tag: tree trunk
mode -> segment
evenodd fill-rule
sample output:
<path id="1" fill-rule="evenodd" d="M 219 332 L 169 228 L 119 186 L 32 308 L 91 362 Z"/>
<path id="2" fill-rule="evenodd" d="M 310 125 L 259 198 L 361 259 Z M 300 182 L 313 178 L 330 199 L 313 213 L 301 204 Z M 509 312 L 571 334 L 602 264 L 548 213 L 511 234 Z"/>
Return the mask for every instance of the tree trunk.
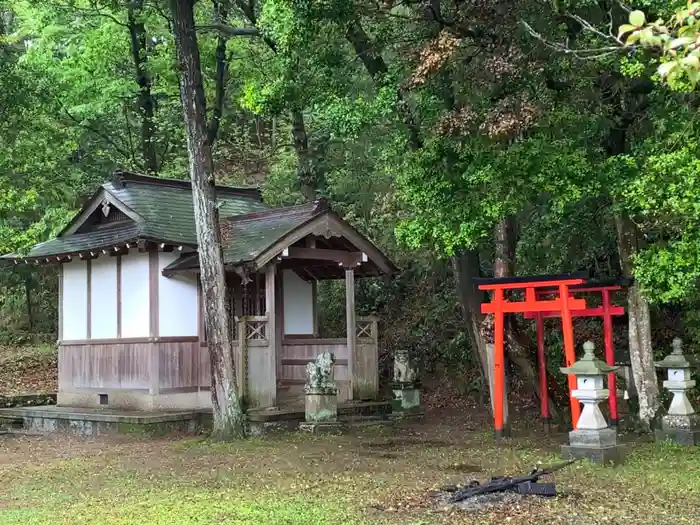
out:
<path id="1" fill-rule="evenodd" d="M 128 2 L 128 9 L 127 24 L 130 35 L 130 43 L 135 72 L 135 76 L 139 89 L 137 104 L 141 120 L 141 148 L 145 171 L 151 174 L 158 173 L 158 165 L 155 141 L 154 137 L 155 133 L 154 113 L 155 105 L 151 90 L 152 86 L 151 78 L 147 68 L 147 49 L 148 41 L 145 26 L 138 18 L 143 5 L 142 1 Z"/>
<path id="2" fill-rule="evenodd" d="M 217 41 L 216 52 L 215 97 L 211 120 L 209 124 L 207 135 L 210 146 L 213 146 L 218 134 L 222 117 L 225 97 L 225 85 L 228 69 L 228 61 L 226 53 L 227 45 L 229 38 L 224 34 L 220 32 Z M 228 12 L 224 4 L 214 0 L 214 24 L 227 23 Z"/>
<path id="3" fill-rule="evenodd" d="M 194 0 L 171 0 L 170 5 L 173 22 L 173 29 L 180 71 L 180 89 L 187 134 L 187 143 L 201 275 L 201 283 L 204 307 L 204 319 L 211 364 L 211 388 L 214 420 L 213 437 L 223 439 L 243 436 L 245 429 L 243 410 L 237 392 L 233 358 L 230 324 L 231 320 L 227 305 L 225 274 L 216 206 L 216 192 L 211 149 L 207 139 L 206 104 L 203 87 L 199 52 L 196 35 L 193 8 Z"/>
<path id="4" fill-rule="evenodd" d="M 632 373 L 638 398 L 639 408 L 638 416 L 641 422 L 649 431 L 661 405 L 659 389 L 653 359 L 653 352 L 651 340 L 651 328 L 649 304 L 640 292 L 637 284 L 633 283 L 628 292 L 629 349 Z M 639 248 L 639 233 L 635 225 L 628 217 L 619 216 L 615 218 L 621 267 L 626 276 L 631 276 L 633 272 L 632 258 Z"/>
<path id="5" fill-rule="evenodd" d="M 525 388 L 536 398 L 540 398 L 537 364 L 530 349 L 533 345 L 525 341 L 526 337 L 520 328 L 514 315 L 506 315 L 504 323 L 506 353 L 510 361 L 516 368 Z M 498 222 L 494 228 L 495 251 L 494 266 L 494 276 L 498 278 L 510 277 L 515 274 L 515 262 L 516 236 L 515 219 L 512 215 Z M 558 414 L 554 401 L 548 393 L 551 416 L 556 419 Z"/>
<path id="6" fill-rule="evenodd" d="M 484 317 L 480 307 L 484 294 L 478 290 L 474 280 L 479 277 L 479 269 L 480 265 L 478 252 L 474 250 L 462 250 L 452 257 L 452 264 L 455 278 L 458 297 L 461 305 L 467 332 L 474 355 L 480 366 L 480 370 L 483 383 L 487 384 L 490 370 L 487 343 L 482 336 L 480 328 Z"/>
<path id="7" fill-rule="evenodd" d="M 27 312 L 28 320 L 28 325 L 29 333 L 33 335 L 34 329 L 34 314 L 32 305 L 31 294 L 32 287 L 31 278 L 28 274 L 25 278 L 24 283 Z"/>
<path id="8" fill-rule="evenodd" d="M 306 201 L 310 202 L 315 200 L 316 196 L 317 180 L 317 175 L 313 159 L 309 150 L 308 140 L 303 113 L 299 110 L 292 110 L 292 134 L 294 147 L 297 157 L 297 178 L 300 186 L 300 190 Z"/>

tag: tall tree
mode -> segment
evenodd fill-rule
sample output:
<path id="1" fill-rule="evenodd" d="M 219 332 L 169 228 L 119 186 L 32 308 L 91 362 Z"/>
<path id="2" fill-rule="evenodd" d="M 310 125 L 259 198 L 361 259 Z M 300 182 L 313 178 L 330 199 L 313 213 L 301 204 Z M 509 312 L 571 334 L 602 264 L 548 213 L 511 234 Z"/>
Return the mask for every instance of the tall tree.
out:
<path id="1" fill-rule="evenodd" d="M 187 132 L 187 145 L 198 247 L 204 308 L 204 320 L 211 363 L 212 399 L 214 417 L 213 436 L 220 439 L 244 436 L 245 422 L 240 399 L 237 394 L 230 325 L 224 267 L 216 202 L 216 190 L 211 147 L 208 137 L 206 104 L 194 15 L 194 0 L 170 0 L 170 7 L 180 73 L 180 85 L 184 119 Z"/>

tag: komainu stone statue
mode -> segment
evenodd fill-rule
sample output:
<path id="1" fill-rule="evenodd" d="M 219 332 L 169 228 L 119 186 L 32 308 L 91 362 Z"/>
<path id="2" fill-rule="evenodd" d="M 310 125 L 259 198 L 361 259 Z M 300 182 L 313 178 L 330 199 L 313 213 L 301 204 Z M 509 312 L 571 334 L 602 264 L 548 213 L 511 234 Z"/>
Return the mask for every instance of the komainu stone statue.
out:
<path id="1" fill-rule="evenodd" d="M 307 364 L 306 368 L 307 374 L 307 381 L 305 387 L 305 393 L 310 394 L 331 394 L 336 395 L 337 389 L 334 378 L 334 372 L 335 356 L 329 352 L 323 352 L 317 356 L 316 360 Z"/>
<path id="2" fill-rule="evenodd" d="M 393 394 L 392 413 L 392 417 L 396 418 L 413 417 L 422 417 L 422 412 L 420 406 L 420 386 L 415 369 L 412 365 L 408 350 L 396 350 L 394 356 L 394 376 L 392 386 Z"/>
<path id="3" fill-rule="evenodd" d="M 334 378 L 334 370 L 335 358 L 332 353 L 325 352 L 318 355 L 315 361 L 308 363 L 306 368 L 307 374 L 307 381 L 305 387 L 305 422 L 300 423 L 300 429 L 312 432 L 326 431 L 336 429 L 340 424 L 337 420 L 337 394 L 338 390 Z"/>
<path id="4" fill-rule="evenodd" d="M 413 383 L 415 379 L 415 371 L 410 363 L 408 351 L 404 350 L 397 350 L 395 354 L 394 367 L 394 383 Z"/>

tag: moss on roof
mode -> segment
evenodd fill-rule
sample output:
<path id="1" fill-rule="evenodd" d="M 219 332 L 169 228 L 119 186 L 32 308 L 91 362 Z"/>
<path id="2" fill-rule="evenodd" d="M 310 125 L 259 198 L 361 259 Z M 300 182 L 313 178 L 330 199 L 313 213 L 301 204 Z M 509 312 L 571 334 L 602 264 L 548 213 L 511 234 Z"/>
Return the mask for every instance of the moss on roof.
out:
<path id="1" fill-rule="evenodd" d="M 222 245 L 225 264 L 230 264 L 234 265 L 252 261 L 264 251 L 280 239 L 313 218 L 317 212 L 316 203 L 310 203 L 304 205 L 270 210 L 265 212 L 230 218 L 221 220 Z"/>
<path id="2" fill-rule="evenodd" d="M 87 203 L 86 207 L 106 192 L 140 217 L 140 220 L 83 233 L 61 233 L 55 238 L 32 247 L 25 258 L 54 256 L 99 249 L 141 239 L 193 246 L 197 245 L 191 187 L 189 181 L 183 180 L 164 179 L 121 172 L 113 180 L 103 184 Z M 255 188 L 239 188 L 217 185 L 217 199 L 220 219 L 271 209 L 260 200 L 260 191 Z M 2 256 L 6 259 L 23 258 L 15 254 Z"/>
<path id="3" fill-rule="evenodd" d="M 157 240 L 196 246 L 196 234 L 191 187 L 187 186 L 126 181 L 124 185 L 117 185 L 113 182 L 106 183 L 102 187 L 137 214 L 144 219 L 140 235 L 146 238 Z M 243 195 L 233 188 L 218 187 L 217 198 L 220 219 L 269 209 L 270 207 L 250 196 Z"/>

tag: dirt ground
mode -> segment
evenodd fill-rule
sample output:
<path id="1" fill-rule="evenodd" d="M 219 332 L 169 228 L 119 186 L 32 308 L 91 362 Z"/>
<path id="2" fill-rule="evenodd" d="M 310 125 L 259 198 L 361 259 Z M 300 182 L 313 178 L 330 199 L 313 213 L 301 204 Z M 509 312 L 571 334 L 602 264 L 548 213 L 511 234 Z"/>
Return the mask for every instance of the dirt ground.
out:
<path id="1" fill-rule="evenodd" d="M 496 445 L 487 427 L 477 419 L 443 411 L 432 411 L 423 422 L 391 428 L 368 428 L 341 436 L 312 436 L 295 433 L 246 440 L 230 444 L 213 444 L 202 438 L 175 438 L 147 441 L 128 436 L 93 439 L 61 437 L 0 437 L 0 524 L 37 524 L 198 525 L 211 524 L 371 524 L 468 524 L 502 523 L 519 524 L 646 524 L 697 523 L 697 510 L 700 506 L 700 452 L 696 449 L 636 441 L 630 445 L 627 462 L 622 467 L 608 468 L 578 463 L 553 476 L 562 495 L 552 499 L 529 497 L 477 508 L 468 512 L 437 503 L 431 493 L 445 485 L 487 479 L 493 475 L 526 473 L 538 463 L 556 463 L 560 436 L 549 437 L 532 430 L 538 426 L 524 421 L 514 438 Z"/>
<path id="2" fill-rule="evenodd" d="M 54 345 L 41 345 L 37 346 L 14 347 L 10 346 L 0 346 L 0 396 L 9 396 L 21 394 L 53 393 L 57 392 L 57 353 Z"/>

